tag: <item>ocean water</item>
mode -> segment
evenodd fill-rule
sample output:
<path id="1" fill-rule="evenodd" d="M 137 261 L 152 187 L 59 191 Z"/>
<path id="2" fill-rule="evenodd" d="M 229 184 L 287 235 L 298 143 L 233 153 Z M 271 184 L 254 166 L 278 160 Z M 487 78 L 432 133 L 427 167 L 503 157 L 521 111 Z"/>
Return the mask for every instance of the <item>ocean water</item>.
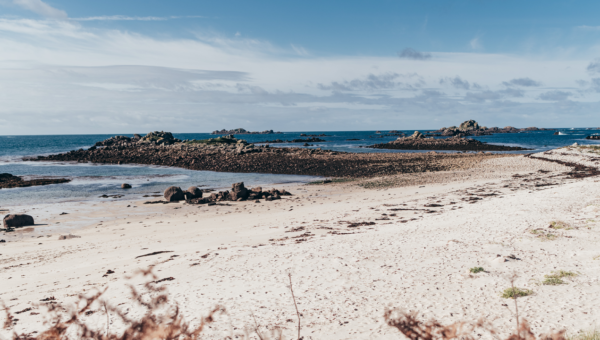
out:
<path id="1" fill-rule="evenodd" d="M 24 157 L 59 153 L 92 146 L 95 142 L 106 139 L 115 135 L 58 135 L 54 136 L 0 136 L 0 173 L 10 173 L 18 176 L 71 178 L 70 183 L 25 188 L 0 189 L 0 207 L 30 204 L 87 200 L 97 200 L 102 195 L 125 194 L 124 199 L 162 192 L 167 186 L 176 185 L 185 188 L 194 185 L 204 188 L 227 188 L 236 182 L 244 182 L 247 186 L 258 185 L 274 185 L 284 183 L 301 183 L 319 179 L 312 176 L 223 173 L 154 166 L 108 165 L 23 161 Z M 301 138 L 300 133 L 328 135 L 320 138 L 327 142 L 312 143 L 309 148 L 318 148 L 349 152 L 418 152 L 412 151 L 369 149 L 364 146 L 392 141 L 398 137 L 392 136 L 383 136 L 389 131 L 381 131 L 381 135 L 374 131 L 315 131 L 311 132 L 288 132 L 283 134 L 265 135 L 241 135 L 235 136 L 253 143 L 276 139 L 288 140 Z M 586 140 L 586 136 L 600 132 L 596 130 L 559 128 L 560 135 L 553 135 L 554 131 L 546 131 L 473 137 L 484 142 L 529 148 L 536 152 L 568 145 L 575 143 L 600 145 L 600 141 Z M 216 136 L 205 133 L 173 133 L 175 137 L 181 139 L 206 139 Z M 289 144 L 270 144 L 276 147 L 302 147 L 302 142 Z M 128 190 L 119 189 L 122 183 L 132 184 L 133 188 Z M 403 132 L 413 134 L 412 130 Z"/>

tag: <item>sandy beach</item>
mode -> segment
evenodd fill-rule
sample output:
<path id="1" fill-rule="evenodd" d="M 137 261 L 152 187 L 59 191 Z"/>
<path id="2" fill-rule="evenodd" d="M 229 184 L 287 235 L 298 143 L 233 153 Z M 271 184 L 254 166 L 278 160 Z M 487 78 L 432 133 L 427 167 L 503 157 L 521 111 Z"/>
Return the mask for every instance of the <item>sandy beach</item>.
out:
<path id="1" fill-rule="evenodd" d="M 148 205 L 147 199 L 94 201 L 10 208 L 10 213 L 32 214 L 41 225 L 0 236 L 8 241 L 0 244 L 0 300 L 15 314 L 14 331 L 29 333 L 44 330 L 43 300 L 52 297 L 65 306 L 77 300 L 78 293 L 89 294 L 106 288 L 105 298 L 132 317 L 142 316 L 129 298 L 129 283 L 142 290 L 142 278 L 133 274 L 152 265 L 161 282 L 188 321 L 198 320 L 218 304 L 228 311 L 207 329 L 206 338 L 240 338 L 255 328 L 254 316 L 261 329 L 282 328 L 285 340 L 296 336 L 297 320 L 288 280 L 291 273 L 304 339 L 396 339 L 404 336 L 384 323 L 383 312 L 391 307 L 416 312 L 423 319 L 434 318 L 445 323 L 488 319 L 503 336 L 515 329 L 514 301 L 501 298 L 502 291 L 510 286 L 510 277 L 516 274 L 515 286 L 533 290 L 532 295 L 518 299 L 520 316 L 530 321 L 535 335 L 564 328 L 571 334 L 594 328 L 600 319 L 600 232 L 600 186 L 599 177 L 573 178 L 565 175 L 572 167 L 521 156 L 485 159 L 460 170 L 406 174 L 320 185 L 277 186 L 294 194 L 273 202 L 221 202 L 213 206 L 178 203 Z M 536 156 L 598 167 L 595 154 L 573 148 L 553 151 Z M 544 276 L 560 269 L 578 274 L 558 286 L 543 285 Z M 86 318 L 90 324 L 105 329 L 107 316 L 98 304 Z M 111 329 L 122 327 L 117 320 L 108 316 Z M 548 228 L 553 221 L 564 224 L 562 229 Z M 470 274 L 471 267 L 484 267 L 484 272 Z M 59 241 L 59 236 L 70 234 L 78 237 Z"/>

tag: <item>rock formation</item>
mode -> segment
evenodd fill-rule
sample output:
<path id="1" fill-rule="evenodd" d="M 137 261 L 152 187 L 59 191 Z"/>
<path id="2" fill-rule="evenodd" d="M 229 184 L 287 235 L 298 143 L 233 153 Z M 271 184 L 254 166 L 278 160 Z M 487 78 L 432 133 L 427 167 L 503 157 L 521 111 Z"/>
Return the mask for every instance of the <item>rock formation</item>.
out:
<path id="1" fill-rule="evenodd" d="M 468 139 L 456 136 L 448 138 L 441 138 L 425 137 L 422 133 L 415 131 L 413 135 L 408 137 L 401 137 L 388 143 L 372 145 L 368 148 L 389 149 L 418 150 L 445 150 L 468 151 L 507 151 L 528 150 L 520 147 L 511 147 L 499 145 L 493 145 L 485 143 L 472 139 Z"/>
<path id="2" fill-rule="evenodd" d="M 31 226 L 34 225 L 34 220 L 32 216 L 24 214 L 10 214 L 6 216 L 5 216 L 3 220 L 3 225 L 5 229 L 9 229 L 27 226 Z"/>
<path id="3" fill-rule="evenodd" d="M 550 129 L 542 129 L 534 127 L 519 129 L 511 126 L 507 126 L 503 128 L 493 127 L 489 128 L 484 126 L 480 126 L 475 120 L 468 120 L 457 126 L 445 127 L 435 131 L 431 131 L 427 134 L 430 136 L 456 136 L 460 137 L 473 136 L 489 135 L 497 133 L 514 133 L 536 131 L 541 131 L 552 130 Z"/>
<path id="4" fill-rule="evenodd" d="M 238 129 L 229 130 L 225 130 L 225 129 L 213 131 L 211 134 L 229 134 L 233 135 L 240 134 L 282 134 L 282 132 L 275 132 L 272 130 L 267 130 L 260 132 L 254 132 L 248 131 L 242 128 L 236 128 Z"/>
<path id="5" fill-rule="evenodd" d="M 164 197 L 167 201 L 171 202 L 185 200 L 185 197 L 183 192 L 180 187 L 172 186 L 168 188 L 167 188 L 164 193 Z"/>
<path id="6" fill-rule="evenodd" d="M 21 177 L 12 175 L 7 173 L 0 173 L 0 188 L 8 188 L 25 187 L 45 185 L 64 183 L 70 182 L 70 179 L 60 178 L 47 178 L 27 180 L 23 180 Z"/>
<path id="7" fill-rule="evenodd" d="M 373 153 L 350 153 L 327 150 L 299 148 L 277 148 L 266 145 L 254 145 L 245 141 L 226 136 L 204 140 L 181 141 L 171 144 L 135 143 L 130 140 L 125 140 L 105 146 L 85 150 L 81 149 L 59 154 L 29 158 L 30 161 L 65 161 L 88 162 L 103 164 L 141 164 L 179 167 L 194 170 L 204 170 L 226 172 L 307 175 L 330 177 L 367 177 L 406 173 L 447 170 L 460 159 L 472 157 L 467 155 L 445 154 Z"/>

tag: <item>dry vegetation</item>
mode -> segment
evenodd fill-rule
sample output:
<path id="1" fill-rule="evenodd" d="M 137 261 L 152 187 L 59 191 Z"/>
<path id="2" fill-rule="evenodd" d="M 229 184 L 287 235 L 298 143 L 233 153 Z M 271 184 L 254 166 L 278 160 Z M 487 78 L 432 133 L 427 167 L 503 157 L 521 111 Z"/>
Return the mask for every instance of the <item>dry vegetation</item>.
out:
<path id="1" fill-rule="evenodd" d="M 213 322 L 218 315 L 227 313 L 224 307 L 218 305 L 194 325 L 189 324 L 180 313 L 177 304 L 171 303 L 165 289 L 155 284 L 157 278 L 150 269 L 138 272 L 146 278 L 146 282 L 142 287 L 154 297 L 147 298 L 148 294 L 142 294 L 131 286 L 132 301 L 145 311 L 144 316 L 138 320 L 129 317 L 114 305 L 103 299 L 104 290 L 92 296 L 79 295 L 79 301 L 71 308 L 58 304 L 48 304 L 46 315 L 49 321 L 46 330 L 38 334 L 19 334 L 13 331 L 11 340 L 42 340 L 77 339 L 102 340 L 148 340 L 153 339 L 176 340 L 193 340 L 202 338 L 205 327 Z M 417 312 L 408 313 L 397 309 L 387 309 L 383 316 L 387 325 L 396 329 L 407 338 L 411 340 L 448 340 L 452 339 L 469 340 L 479 339 L 485 333 L 498 340 L 600 340 L 600 332 L 594 330 L 567 337 L 564 330 L 536 337 L 532 331 L 527 321 L 519 319 L 517 299 L 533 292 L 519 289 L 512 286 L 504 292 L 506 296 L 514 299 L 516 316 L 516 331 L 507 337 L 500 337 L 489 320 L 481 319 L 476 322 L 458 322 L 446 325 L 435 320 L 423 321 L 417 318 Z M 261 340 L 283 339 L 282 329 L 275 327 L 262 327 L 271 329 L 263 332 L 254 317 L 255 325 L 243 335 L 234 336 L 241 339 L 257 338 Z M 83 321 L 83 317 L 95 312 L 104 312 L 108 318 L 105 324 L 92 326 Z M 125 327 L 120 331 L 109 328 L 108 316 L 118 318 Z M 4 305 L 6 316 L 3 329 L 8 330 L 12 329 L 14 317 Z M 300 315 L 296 307 L 298 322 L 296 339 L 303 339 L 301 331 Z M 577 274 L 561 271 L 554 274 L 566 278 Z M 296 305 L 290 274 L 289 278 L 292 301 Z M 101 307 L 98 311 L 92 310 L 92 306 Z M 233 339 L 225 335 L 225 339 Z"/>

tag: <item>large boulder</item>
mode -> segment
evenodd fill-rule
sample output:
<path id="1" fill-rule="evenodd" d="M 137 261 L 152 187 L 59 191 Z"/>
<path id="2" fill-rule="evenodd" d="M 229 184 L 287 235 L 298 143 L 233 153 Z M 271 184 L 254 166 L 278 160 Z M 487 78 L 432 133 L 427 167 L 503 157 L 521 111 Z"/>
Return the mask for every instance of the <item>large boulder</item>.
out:
<path id="1" fill-rule="evenodd" d="M 459 130 L 464 131 L 479 130 L 480 128 L 479 124 L 474 120 L 469 120 L 464 122 L 459 126 Z"/>
<path id="2" fill-rule="evenodd" d="M 172 186 L 168 188 L 167 188 L 164 193 L 164 197 L 167 201 L 171 202 L 185 200 L 185 197 L 183 192 L 180 187 Z"/>
<path id="3" fill-rule="evenodd" d="M 244 200 L 248 198 L 249 194 L 249 190 L 245 187 L 243 182 L 239 182 L 241 183 L 234 183 L 232 186 L 231 195 L 230 193 L 230 198 L 232 201 L 236 201 L 240 199 Z"/>
<path id="4" fill-rule="evenodd" d="M 202 194 L 202 190 L 201 190 L 195 186 L 192 186 L 188 188 L 184 194 L 186 200 L 189 200 L 197 198 L 202 198 L 203 192 Z"/>
<path id="5" fill-rule="evenodd" d="M 34 220 L 32 216 L 24 214 L 10 214 L 6 216 L 5 216 L 3 220 L 4 229 L 5 228 L 14 228 L 34 225 Z"/>

